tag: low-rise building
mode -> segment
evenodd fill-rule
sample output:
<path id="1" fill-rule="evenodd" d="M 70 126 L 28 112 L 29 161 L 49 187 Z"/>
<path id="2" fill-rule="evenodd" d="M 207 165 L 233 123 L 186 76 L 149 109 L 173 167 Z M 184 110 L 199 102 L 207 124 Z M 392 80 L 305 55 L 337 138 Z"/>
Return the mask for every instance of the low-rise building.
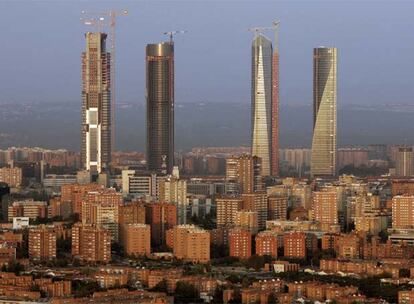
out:
<path id="1" fill-rule="evenodd" d="M 0 182 L 4 182 L 4 183 L 8 184 L 9 187 L 14 188 L 21 187 L 23 178 L 22 169 L 17 167 L 12 168 L 4 167 L 0 169 Z"/>
<path id="2" fill-rule="evenodd" d="M 142 256 L 146 256 L 150 255 L 151 251 L 151 237 L 150 226 L 145 224 L 140 224 L 137 223 L 133 224 L 127 224 L 123 226 L 123 242 L 125 253 L 128 255 Z"/>
<path id="3" fill-rule="evenodd" d="M 229 234 L 229 238 L 230 256 L 245 259 L 249 258 L 252 254 L 252 234 L 248 230 L 244 230 L 239 228 L 235 228 L 230 230 Z"/>
<path id="4" fill-rule="evenodd" d="M 55 227 L 53 226 L 40 225 L 39 227 L 29 229 L 29 237 L 28 244 L 29 258 L 36 260 L 48 260 L 56 258 L 56 236 Z"/>
<path id="5" fill-rule="evenodd" d="M 274 258 L 278 256 L 278 239 L 279 235 L 277 232 L 271 231 L 262 231 L 255 237 L 256 247 L 256 255 L 262 256 L 267 255 L 271 256 Z"/>
<path id="6" fill-rule="evenodd" d="M 106 263 L 111 260 L 111 235 L 109 231 L 105 229 L 97 227 L 91 224 L 87 224 L 77 223 L 72 228 L 72 255 L 77 258 L 84 261 L 94 263 L 101 262 Z"/>
<path id="7" fill-rule="evenodd" d="M 26 200 L 22 201 L 16 201 L 11 204 L 8 208 L 8 218 L 11 223 L 14 217 L 29 217 L 30 219 L 43 218 L 47 218 L 47 202 L 43 201 Z"/>
<path id="8" fill-rule="evenodd" d="M 294 232 L 288 232 L 284 234 L 284 256 L 286 257 L 302 259 L 306 259 L 307 256 L 317 251 L 317 239 L 315 235 L 310 233 L 300 232 L 292 231 Z"/>
<path id="9" fill-rule="evenodd" d="M 178 225 L 170 230 L 172 241 L 173 253 L 176 258 L 190 261 L 198 263 L 207 263 L 210 259 L 210 233 L 206 230 L 205 230 L 193 225 Z"/>

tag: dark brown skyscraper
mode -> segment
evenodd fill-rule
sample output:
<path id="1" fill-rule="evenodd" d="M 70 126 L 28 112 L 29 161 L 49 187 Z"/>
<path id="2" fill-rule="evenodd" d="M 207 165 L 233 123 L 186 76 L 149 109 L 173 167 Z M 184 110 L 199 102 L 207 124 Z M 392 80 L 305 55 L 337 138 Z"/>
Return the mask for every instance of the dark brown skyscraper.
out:
<path id="1" fill-rule="evenodd" d="M 86 40 L 86 48 L 82 55 L 82 136 L 81 159 L 83 168 L 90 171 L 99 173 L 108 169 L 111 158 L 111 103 L 110 58 L 110 53 L 106 51 L 106 39 L 107 35 L 104 33 L 93 33 L 89 32 L 85 34 Z"/>
<path id="2" fill-rule="evenodd" d="M 172 172 L 174 157 L 174 48 L 173 43 L 161 43 L 157 44 L 148 44 L 146 48 L 146 79 L 147 87 L 146 91 L 147 105 L 147 165 L 149 170 L 170 173 Z"/>

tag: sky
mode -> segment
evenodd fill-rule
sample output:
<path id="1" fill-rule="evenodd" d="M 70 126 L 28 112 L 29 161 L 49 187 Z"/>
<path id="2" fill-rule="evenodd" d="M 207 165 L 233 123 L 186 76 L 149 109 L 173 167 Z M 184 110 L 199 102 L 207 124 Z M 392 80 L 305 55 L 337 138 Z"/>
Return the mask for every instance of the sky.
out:
<path id="1" fill-rule="evenodd" d="M 128 9 L 130 15 L 118 18 L 117 29 L 117 98 L 119 102 L 145 103 L 145 44 L 166 40 L 163 32 L 173 30 L 187 30 L 187 34 L 177 35 L 175 39 L 176 77 L 176 103 L 224 102 L 250 103 L 250 94 L 251 43 L 253 35 L 246 29 L 256 26 L 270 26 L 273 20 L 280 20 L 279 44 L 280 48 L 280 104 L 310 104 L 312 100 L 312 48 L 320 46 L 334 46 L 338 48 L 338 104 L 407 104 L 414 104 L 414 1 L 354 1 L 350 0 L 302 1 L 227 0 L 147 1 L 70 1 L 56 0 L 44 1 L 0 0 L 0 102 L 80 102 L 80 54 L 84 46 L 84 32 L 93 28 L 84 26 L 80 20 L 82 10 L 97 12 L 112 9 Z"/>

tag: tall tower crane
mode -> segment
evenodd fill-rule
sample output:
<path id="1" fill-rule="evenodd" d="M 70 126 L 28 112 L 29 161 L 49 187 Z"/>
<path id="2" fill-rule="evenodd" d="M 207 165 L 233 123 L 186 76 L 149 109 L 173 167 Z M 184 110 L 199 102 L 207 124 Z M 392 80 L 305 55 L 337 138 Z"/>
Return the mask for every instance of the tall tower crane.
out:
<path id="1" fill-rule="evenodd" d="M 110 32 L 110 36 L 111 64 L 111 118 L 112 122 L 111 133 L 111 146 L 113 151 L 115 144 L 115 109 L 116 97 L 115 62 L 116 55 L 115 51 L 116 26 L 116 21 L 117 17 L 122 16 L 128 15 L 128 10 L 113 10 L 98 12 L 93 12 L 84 10 L 80 12 L 84 17 L 81 18 L 82 23 L 87 26 L 91 26 L 96 27 L 97 31 L 102 32 L 105 27 L 109 27 Z"/>
<path id="2" fill-rule="evenodd" d="M 184 34 L 188 32 L 187 30 L 176 30 L 174 31 L 165 32 L 162 34 L 170 36 L 169 37 L 169 40 L 170 44 L 174 44 L 174 43 L 173 39 L 174 35 L 179 34 Z"/>
<path id="3" fill-rule="evenodd" d="M 248 29 L 248 31 L 253 32 L 255 37 L 264 32 L 269 30 L 273 30 L 273 27 L 253 27 Z"/>
<path id="4" fill-rule="evenodd" d="M 272 28 L 274 32 L 275 37 L 273 38 L 275 39 L 274 43 L 275 47 L 274 48 L 275 52 L 278 52 L 279 48 L 279 44 L 278 33 L 279 29 L 280 21 L 273 21 L 272 24 Z"/>
<path id="5" fill-rule="evenodd" d="M 255 34 L 253 35 L 256 37 L 260 34 L 266 31 L 274 31 L 274 39 L 275 37 L 274 46 L 275 46 L 274 48 L 275 52 L 278 52 L 278 45 L 279 47 L 278 38 L 278 30 L 280 23 L 280 21 L 273 21 L 271 27 L 252 27 L 247 30 Z"/>

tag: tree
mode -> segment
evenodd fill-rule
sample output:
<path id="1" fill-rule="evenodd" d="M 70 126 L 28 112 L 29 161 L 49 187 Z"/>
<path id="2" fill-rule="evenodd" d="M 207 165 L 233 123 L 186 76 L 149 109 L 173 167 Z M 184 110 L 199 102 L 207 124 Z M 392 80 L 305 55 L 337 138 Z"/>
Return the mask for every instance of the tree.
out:
<path id="1" fill-rule="evenodd" d="M 384 174 L 388 172 L 388 169 L 384 167 L 378 167 L 376 166 L 368 167 L 364 165 L 357 167 L 352 166 L 354 165 L 348 165 L 339 170 L 339 175 L 346 174 L 350 174 L 361 177 L 372 176 L 378 176 Z"/>
<path id="2" fill-rule="evenodd" d="M 17 275 L 22 271 L 25 269 L 23 265 L 18 262 L 13 261 L 6 266 L 7 265 L 3 265 L 1 269 L 4 272 L 12 272 L 16 274 Z"/>
<path id="3" fill-rule="evenodd" d="M 188 220 L 189 223 L 192 224 L 197 225 L 207 230 L 211 230 L 215 228 L 216 228 L 216 226 L 213 215 L 212 213 L 208 213 L 210 214 L 206 214 L 204 217 L 200 217 L 194 214 Z"/>
<path id="4" fill-rule="evenodd" d="M 277 304 L 278 302 L 278 300 L 274 293 L 271 293 L 268 298 L 268 304 Z"/>
<path id="5" fill-rule="evenodd" d="M 124 254 L 124 249 L 122 245 L 121 245 L 117 242 L 112 242 L 111 247 L 111 251 L 115 253 L 120 256 L 123 256 Z"/>
<path id="6" fill-rule="evenodd" d="M 72 281 L 72 293 L 73 293 L 75 297 L 86 297 L 92 295 L 95 291 L 99 291 L 103 289 L 101 289 L 96 281 L 91 281 L 76 280 Z"/>
<path id="7" fill-rule="evenodd" d="M 225 256 L 227 257 L 219 258 L 212 260 L 212 265 L 216 266 L 220 265 L 224 265 L 226 266 L 238 264 L 240 263 L 240 259 L 236 257 L 235 257 Z"/>
<path id="8" fill-rule="evenodd" d="M 266 260 L 264 256 L 253 255 L 249 257 L 246 262 L 246 267 L 249 268 L 253 268 L 257 271 L 258 271 L 263 268 L 265 263 L 266 263 Z"/>
<path id="9" fill-rule="evenodd" d="M 69 215 L 68 220 L 70 223 L 74 223 L 79 222 L 79 214 L 77 213 L 73 213 Z"/>
<path id="10" fill-rule="evenodd" d="M 217 286 L 214 291 L 212 303 L 220 304 L 223 303 L 223 287 L 219 286 Z"/>
<path id="11" fill-rule="evenodd" d="M 70 255 L 71 251 L 71 239 L 67 239 L 59 238 L 56 243 L 57 254 L 58 258 L 61 258 Z"/>
<path id="12" fill-rule="evenodd" d="M 174 303 L 202 303 L 203 301 L 204 300 L 200 299 L 198 290 L 193 285 L 183 281 L 178 281 L 177 284 L 175 291 L 174 298 Z"/>
<path id="13" fill-rule="evenodd" d="M 404 269 L 400 269 L 399 272 L 399 277 L 409 278 L 410 276 L 410 270 L 408 269 L 402 268 Z"/>
<path id="14" fill-rule="evenodd" d="M 232 299 L 227 303 L 232 304 L 238 304 L 242 303 L 242 299 L 240 290 L 238 289 L 240 288 L 235 288 L 234 291 Z"/>
<path id="15" fill-rule="evenodd" d="M 248 288 L 251 284 L 251 282 L 247 276 L 243 277 L 243 278 L 241 283 L 243 288 Z"/>
<path id="16" fill-rule="evenodd" d="M 229 255 L 229 250 L 228 246 L 224 244 L 218 245 L 213 243 L 213 244 L 210 245 L 211 258 L 214 259 L 226 257 L 230 256 Z"/>
<path id="17" fill-rule="evenodd" d="M 229 274 L 231 275 L 227 277 L 226 280 L 229 281 L 234 284 L 242 282 L 241 281 L 241 277 L 233 273 L 231 274 Z"/>
<path id="18" fill-rule="evenodd" d="M 163 280 L 156 284 L 151 290 L 151 291 L 158 292 L 163 292 L 168 293 L 168 288 L 167 281 L 168 280 L 164 279 Z"/>
<path id="19" fill-rule="evenodd" d="M 196 275 L 205 273 L 206 271 L 205 265 L 198 264 L 196 265 L 191 265 L 193 266 L 187 265 L 186 265 L 182 268 L 184 268 L 184 274 L 187 275 Z"/>
<path id="20" fill-rule="evenodd" d="M 378 233 L 380 234 L 378 234 L 381 240 L 381 242 L 386 243 L 388 239 L 389 235 L 388 231 L 387 230 L 383 230 Z"/>
<path id="21" fill-rule="evenodd" d="M 35 291 L 39 292 L 42 298 L 44 298 L 48 296 L 48 295 L 45 291 L 41 290 L 39 286 L 36 284 L 34 284 L 30 286 L 30 291 Z"/>

